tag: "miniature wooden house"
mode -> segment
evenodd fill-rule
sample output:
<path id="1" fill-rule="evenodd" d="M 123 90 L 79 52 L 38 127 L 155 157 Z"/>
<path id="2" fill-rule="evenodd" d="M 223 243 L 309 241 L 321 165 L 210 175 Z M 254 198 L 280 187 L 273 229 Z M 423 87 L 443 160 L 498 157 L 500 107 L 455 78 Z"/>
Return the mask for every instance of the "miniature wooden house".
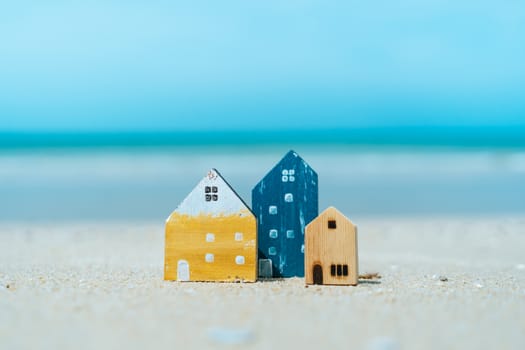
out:
<path id="1" fill-rule="evenodd" d="M 346 285 L 357 285 L 358 281 L 357 229 L 355 225 L 334 207 L 330 207 L 323 212 L 306 227 L 305 240 L 305 284 Z"/>
<path id="2" fill-rule="evenodd" d="M 193 281 L 235 281 L 254 282 L 257 276 L 256 269 L 257 244 L 256 219 L 248 207 L 216 170 L 212 169 L 169 217 L 166 222 L 165 235 L 165 253 L 164 280 Z"/>
<path id="3" fill-rule="evenodd" d="M 304 232 L 306 225 L 318 215 L 318 175 L 295 151 L 289 151 L 284 157 L 252 190 L 252 209 L 257 217 L 258 225 L 258 246 L 259 250 L 258 263 L 258 275 L 263 278 L 304 276 Z"/>

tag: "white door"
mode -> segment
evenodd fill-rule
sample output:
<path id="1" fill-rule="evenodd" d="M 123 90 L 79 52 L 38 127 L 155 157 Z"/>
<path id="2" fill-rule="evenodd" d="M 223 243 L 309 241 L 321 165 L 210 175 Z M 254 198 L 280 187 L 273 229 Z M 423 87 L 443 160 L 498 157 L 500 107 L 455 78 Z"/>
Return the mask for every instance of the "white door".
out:
<path id="1" fill-rule="evenodd" d="M 178 261 L 177 270 L 177 280 L 180 281 L 190 281 L 189 265 L 187 261 L 185 260 L 180 260 Z"/>

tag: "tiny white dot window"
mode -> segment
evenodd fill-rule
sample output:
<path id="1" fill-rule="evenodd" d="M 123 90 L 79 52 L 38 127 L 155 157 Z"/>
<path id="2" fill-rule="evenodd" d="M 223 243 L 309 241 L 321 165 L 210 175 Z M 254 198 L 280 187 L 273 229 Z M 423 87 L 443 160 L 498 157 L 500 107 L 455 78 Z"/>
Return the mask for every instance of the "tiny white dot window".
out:
<path id="1" fill-rule="evenodd" d="M 273 247 L 269 247 L 268 252 L 269 255 L 276 255 L 277 253 L 277 252 L 276 248 L 272 246 Z"/>
<path id="2" fill-rule="evenodd" d="M 274 205 L 270 206 L 269 207 L 269 214 L 272 215 L 276 215 L 278 211 L 277 208 L 277 206 L 272 206 Z"/>
<path id="3" fill-rule="evenodd" d="M 215 240 L 215 235 L 212 233 L 207 233 L 206 236 L 206 242 L 214 242 Z"/>
<path id="4" fill-rule="evenodd" d="M 208 263 L 213 263 L 214 261 L 214 254 L 210 253 L 207 253 L 205 256 L 205 261 Z"/>
<path id="5" fill-rule="evenodd" d="M 274 238 L 274 239 L 278 237 L 278 231 L 275 229 L 271 229 L 269 232 L 269 236 L 270 238 Z"/>
<path id="6" fill-rule="evenodd" d="M 236 242 L 237 241 L 242 241 L 243 239 L 243 233 L 241 232 L 236 232 L 234 236 Z"/>
<path id="7" fill-rule="evenodd" d="M 295 238 L 294 231 L 292 230 L 287 230 L 286 233 L 286 237 L 290 239 Z"/>
<path id="8" fill-rule="evenodd" d="M 237 265 L 244 265 L 245 263 L 245 257 L 243 256 L 236 256 L 235 261 Z"/>
<path id="9" fill-rule="evenodd" d="M 286 202 L 293 202 L 293 194 L 291 193 L 286 193 L 284 196 L 285 203 Z"/>

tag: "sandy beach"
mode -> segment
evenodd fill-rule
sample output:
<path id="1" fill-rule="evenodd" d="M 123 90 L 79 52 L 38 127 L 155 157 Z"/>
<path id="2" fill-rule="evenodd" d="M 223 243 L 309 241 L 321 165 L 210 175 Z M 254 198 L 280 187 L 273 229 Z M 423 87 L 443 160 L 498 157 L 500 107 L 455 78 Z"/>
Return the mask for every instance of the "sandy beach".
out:
<path id="1" fill-rule="evenodd" d="M 2 2 L 0 17 L 0 350 L 200 350 L 204 349 L 369 350 L 525 350 L 525 44 L 525 1 L 238 1 L 234 2 L 130 1 L 29 1 Z M 332 285 L 305 285 L 304 271 L 308 280 Z M 295 276 L 257 280 L 258 276 Z M 181 281 L 232 281 L 236 283 L 188 282 Z"/>
<path id="2" fill-rule="evenodd" d="M 516 217 L 450 217 L 408 219 L 381 217 L 353 218 L 359 226 L 359 253 L 360 273 L 378 272 L 382 279 L 363 282 L 356 287 L 305 287 L 301 278 L 242 284 L 186 283 L 162 281 L 163 247 L 163 224 L 156 222 L 110 222 L 92 221 L 51 224 L 2 223 L 0 229 L 0 344 L 2 349 L 103 349 L 118 348 L 135 349 L 270 348 L 383 349 L 525 349 L 525 219 Z"/>

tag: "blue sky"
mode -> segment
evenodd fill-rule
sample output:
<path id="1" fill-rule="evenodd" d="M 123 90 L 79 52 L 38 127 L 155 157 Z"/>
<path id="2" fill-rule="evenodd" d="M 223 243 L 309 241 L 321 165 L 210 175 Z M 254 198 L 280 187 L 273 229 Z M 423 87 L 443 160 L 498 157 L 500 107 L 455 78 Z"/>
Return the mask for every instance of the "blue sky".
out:
<path id="1" fill-rule="evenodd" d="M 525 121 L 525 4 L 522 0 L 484 1 L 352 1 L 190 1 L 22 1 L 3 5 L 0 14 L 0 130 L 156 130 L 351 127 L 355 126 L 416 125 L 524 125 Z"/>

